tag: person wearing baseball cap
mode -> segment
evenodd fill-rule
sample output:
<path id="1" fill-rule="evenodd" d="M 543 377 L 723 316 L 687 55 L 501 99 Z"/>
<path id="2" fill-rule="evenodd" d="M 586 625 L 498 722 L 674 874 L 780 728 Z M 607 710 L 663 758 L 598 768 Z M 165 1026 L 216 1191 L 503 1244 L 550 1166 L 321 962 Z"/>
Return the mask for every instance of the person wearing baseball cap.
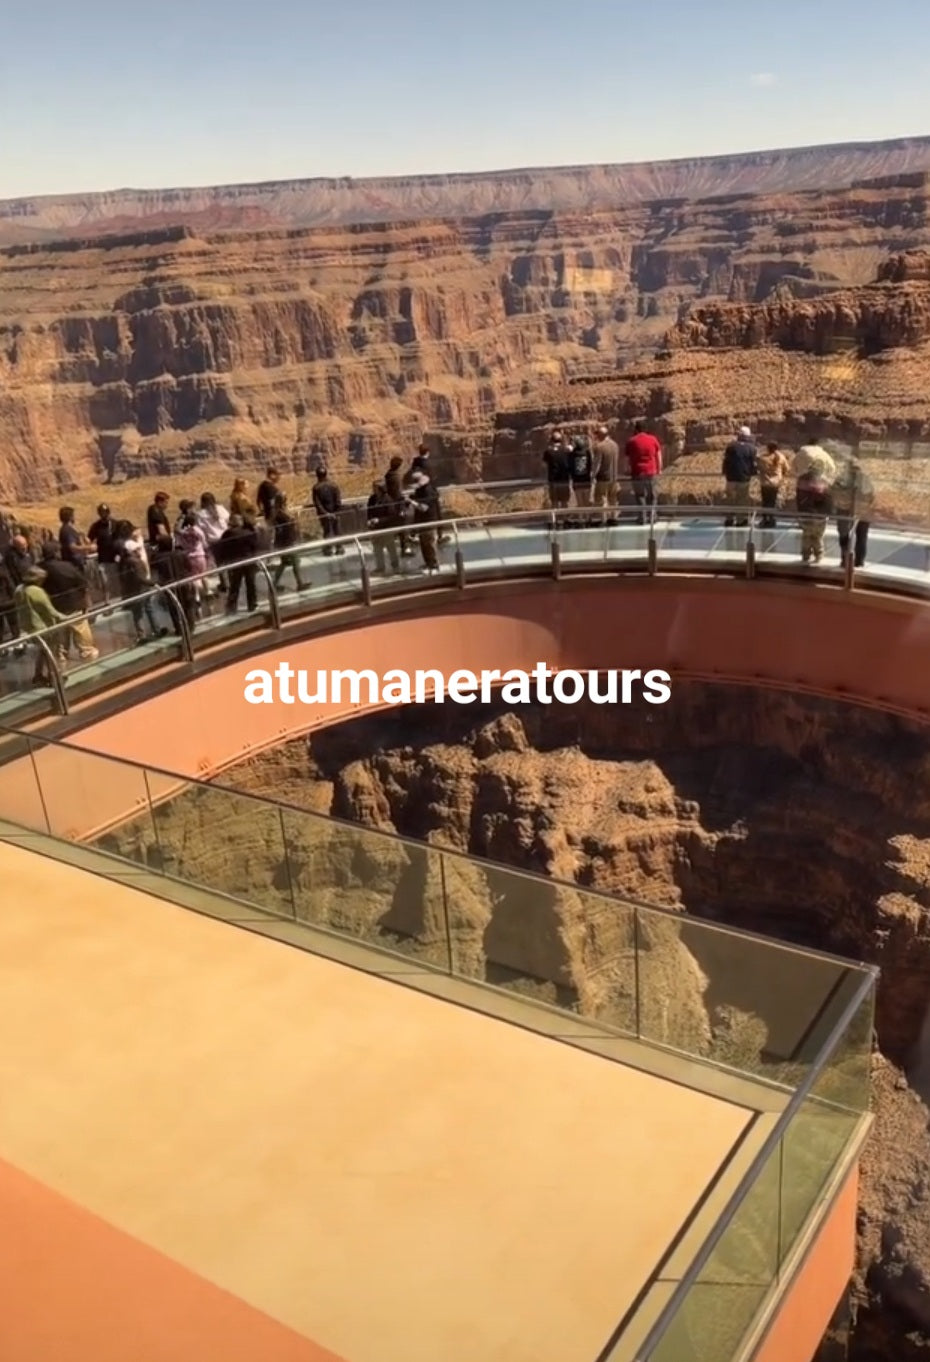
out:
<path id="1" fill-rule="evenodd" d="M 756 445 L 750 428 L 745 425 L 739 428 L 737 438 L 728 445 L 723 455 L 722 470 L 726 485 L 725 499 L 728 507 L 744 509 L 750 505 L 751 483 L 758 471 Z M 730 515 L 725 519 L 724 526 L 745 526 L 749 519 L 744 515 Z"/>

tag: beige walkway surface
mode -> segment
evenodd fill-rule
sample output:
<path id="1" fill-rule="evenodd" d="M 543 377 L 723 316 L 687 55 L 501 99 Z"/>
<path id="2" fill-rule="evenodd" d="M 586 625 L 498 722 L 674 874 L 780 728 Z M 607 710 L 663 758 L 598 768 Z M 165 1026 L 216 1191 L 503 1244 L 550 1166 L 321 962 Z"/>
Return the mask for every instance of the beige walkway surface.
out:
<path id="1" fill-rule="evenodd" d="M 293 1329 L 355 1362 L 590 1362 L 624 1314 L 750 1118 L 746 1110 L 194 914 L 22 849 L 0 844 L 0 1085 L 0 1156 Z"/>

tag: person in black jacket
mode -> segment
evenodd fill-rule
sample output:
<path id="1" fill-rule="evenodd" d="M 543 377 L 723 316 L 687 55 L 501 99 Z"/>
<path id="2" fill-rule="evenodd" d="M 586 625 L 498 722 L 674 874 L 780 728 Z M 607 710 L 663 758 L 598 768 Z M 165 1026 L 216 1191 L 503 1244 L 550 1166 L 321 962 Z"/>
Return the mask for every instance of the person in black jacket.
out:
<path id="1" fill-rule="evenodd" d="M 83 535 L 75 524 L 75 510 L 70 507 L 62 507 L 59 511 L 60 528 L 58 537 L 61 560 L 67 563 L 73 563 L 83 570 L 85 566 L 87 555 L 87 545 Z"/>
<path id="2" fill-rule="evenodd" d="M 384 479 L 388 501 L 397 507 L 397 522 L 402 531 L 399 535 L 400 550 L 403 557 L 410 557 L 415 554 L 410 535 L 402 530 L 407 521 L 407 509 L 411 504 L 404 494 L 404 477 L 402 471 L 403 459 L 399 456 L 393 456 L 390 460 Z"/>
<path id="3" fill-rule="evenodd" d="M 367 526 L 373 530 L 385 530 L 398 524 L 401 518 L 398 505 L 392 501 L 388 494 L 385 481 L 378 480 L 373 483 L 372 493 L 367 501 Z M 397 537 L 393 534 L 383 534 L 371 540 L 376 564 L 376 571 L 383 574 L 386 569 L 386 552 L 390 559 L 392 572 L 399 573 L 400 567 Z"/>
<path id="4" fill-rule="evenodd" d="M 336 483 L 331 480 L 325 468 L 318 468 L 316 475 L 317 480 L 312 490 L 312 503 L 319 519 L 324 541 L 339 536 L 339 518 L 342 506 L 341 492 Z M 332 546 L 325 546 L 323 551 L 328 557 L 334 552 L 340 555 L 345 552 L 344 545 L 337 545 L 334 550 Z"/>
<path id="5" fill-rule="evenodd" d="M 255 564 L 244 561 L 258 555 L 258 538 L 254 523 L 238 515 L 232 515 L 227 529 L 216 544 L 214 551 L 218 564 L 228 572 L 228 586 L 226 613 L 231 614 L 237 612 L 240 589 L 244 582 L 248 612 L 253 612 L 258 608 L 256 582 L 257 570 Z"/>
<path id="6" fill-rule="evenodd" d="M 256 492 L 256 499 L 260 512 L 267 522 L 273 522 L 276 511 L 276 500 L 280 491 L 279 487 L 280 473 L 276 467 L 269 467 L 266 471 L 266 477 L 259 485 Z"/>
<path id="7" fill-rule="evenodd" d="M 23 533 L 14 534 L 11 542 L 4 555 L 4 561 L 14 583 L 14 588 L 23 583 L 27 571 L 36 565 L 35 558 L 30 547 L 29 541 Z"/>
<path id="8" fill-rule="evenodd" d="M 549 506 L 554 509 L 569 507 L 571 494 L 571 465 L 570 452 L 563 439 L 561 431 L 555 430 L 550 442 L 542 457 L 547 469 Z"/>
<path id="9" fill-rule="evenodd" d="M 751 480 L 757 475 L 757 448 L 750 429 L 744 425 L 740 430 L 736 439 L 727 446 L 722 460 L 722 470 L 726 483 L 726 504 L 731 507 L 746 508 L 750 503 Z M 748 522 L 747 516 L 728 516 L 724 522 L 726 526 L 745 526 Z"/>
<path id="10" fill-rule="evenodd" d="M 161 598 L 163 606 L 167 608 L 176 636 L 181 637 L 183 632 L 179 609 L 183 613 L 189 632 L 193 633 L 196 627 L 198 606 L 196 586 L 187 580 L 190 576 L 190 567 L 187 554 L 181 550 L 172 547 L 159 549 L 153 556 L 152 565 L 159 585 L 171 588 L 171 595 L 164 593 Z"/>
<path id="11" fill-rule="evenodd" d="M 589 442 L 585 436 L 576 436 L 573 441 L 570 455 L 572 484 L 576 505 L 581 508 L 590 507 L 592 503 L 593 455 Z M 593 520 L 588 523 L 594 524 Z"/>
<path id="12" fill-rule="evenodd" d="M 300 539 L 298 522 L 288 509 L 286 493 L 278 492 L 275 497 L 272 509 L 271 522 L 273 529 L 275 549 L 279 551 L 280 557 L 273 578 L 275 588 L 277 588 L 286 570 L 291 569 L 298 592 L 306 589 L 307 585 L 301 578 L 299 558 L 293 551 Z"/>
<path id="13" fill-rule="evenodd" d="M 5 560 L 0 559 L 0 644 L 4 643 L 6 634 L 14 643 L 19 637 L 20 633 L 17 610 L 14 595 L 16 584 Z M 9 656 L 9 650 L 0 654 L 0 664 Z"/>
<path id="14" fill-rule="evenodd" d="M 120 592 L 119 572 L 116 560 L 116 548 L 115 535 L 117 526 L 111 515 L 110 507 L 106 504 L 102 504 L 97 507 L 97 518 L 90 526 L 88 532 L 88 541 L 96 548 L 100 579 L 103 589 L 104 599 L 108 602 L 117 598 Z"/>
<path id="15" fill-rule="evenodd" d="M 76 562 L 61 559 L 58 545 L 53 541 L 48 541 L 42 545 L 41 567 L 45 574 L 43 586 L 54 607 L 64 616 L 68 618 L 69 628 L 63 628 L 57 635 L 58 661 L 65 663 L 68 659 L 72 648 L 76 648 L 82 660 L 93 660 L 99 655 L 86 614 L 88 602 L 88 583 L 84 572 Z"/>
<path id="16" fill-rule="evenodd" d="M 430 574 L 439 571 L 436 524 L 441 518 L 441 511 L 438 493 L 428 476 L 422 472 L 414 475 L 413 484 L 410 495 L 414 508 L 414 527 L 417 533 L 425 570 Z"/>
<path id="17" fill-rule="evenodd" d="M 85 611 L 88 603 L 87 581 L 84 572 L 73 562 L 66 561 L 61 558 L 58 545 L 53 541 L 48 541 L 42 545 L 41 566 L 46 575 L 43 586 L 53 605 L 64 615 L 77 615 Z"/>

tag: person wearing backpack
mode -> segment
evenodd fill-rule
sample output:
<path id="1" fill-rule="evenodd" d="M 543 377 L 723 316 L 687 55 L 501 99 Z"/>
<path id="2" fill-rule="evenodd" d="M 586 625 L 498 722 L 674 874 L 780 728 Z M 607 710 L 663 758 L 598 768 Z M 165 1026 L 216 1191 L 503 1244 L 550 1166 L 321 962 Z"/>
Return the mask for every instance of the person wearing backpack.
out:
<path id="1" fill-rule="evenodd" d="M 823 541 L 827 521 L 832 509 L 831 490 L 824 474 L 819 467 L 813 466 L 799 476 L 796 488 L 796 501 L 798 513 L 801 517 L 801 548 L 802 562 L 806 565 L 820 562 L 823 554 Z"/>
<path id="2" fill-rule="evenodd" d="M 841 470 L 833 484 L 833 508 L 835 512 L 841 557 L 844 563 L 848 553 L 853 526 L 855 521 L 853 553 L 855 567 L 862 567 L 865 563 L 872 510 L 874 505 L 874 488 L 872 482 L 857 458 L 852 458 Z"/>
<path id="3" fill-rule="evenodd" d="M 588 439 L 583 436 L 576 436 L 573 441 L 571 453 L 571 474 L 576 506 L 583 508 L 590 507 L 592 503 L 593 455 Z"/>

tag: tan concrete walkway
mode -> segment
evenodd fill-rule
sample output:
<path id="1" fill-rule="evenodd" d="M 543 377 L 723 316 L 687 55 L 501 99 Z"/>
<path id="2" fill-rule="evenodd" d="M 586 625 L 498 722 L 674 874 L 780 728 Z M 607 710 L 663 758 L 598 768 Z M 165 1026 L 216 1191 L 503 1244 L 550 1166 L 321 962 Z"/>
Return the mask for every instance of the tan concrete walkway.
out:
<path id="1" fill-rule="evenodd" d="M 625 1312 L 750 1118 L 747 1110 L 205 918 L 19 848 L 0 844 L 0 1083 L 0 1157 L 309 1339 L 355 1362 L 590 1362 Z"/>

